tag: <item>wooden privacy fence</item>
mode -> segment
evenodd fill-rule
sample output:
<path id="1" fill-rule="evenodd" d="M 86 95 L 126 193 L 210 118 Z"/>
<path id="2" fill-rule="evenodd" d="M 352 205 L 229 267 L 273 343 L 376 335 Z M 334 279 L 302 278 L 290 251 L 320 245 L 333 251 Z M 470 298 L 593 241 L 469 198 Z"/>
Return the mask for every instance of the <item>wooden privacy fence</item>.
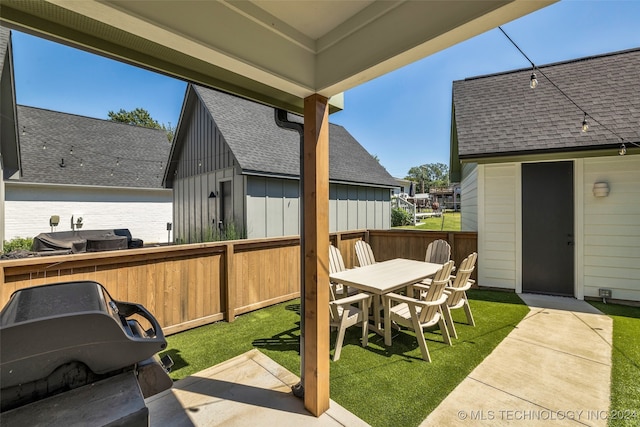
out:
<path id="1" fill-rule="evenodd" d="M 298 237 L 276 238 L 155 247 L 116 251 L 87 253 L 0 261 L 0 306 L 4 306 L 13 292 L 22 288 L 65 281 L 90 280 L 102 283 L 114 299 L 143 304 L 157 318 L 167 335 L 220 320 L 232 321 L 238 315 L 300 296 L 300 242 Z M 358 265 L 354 248 L 356 240 L 369 240 L 378 261 L 400 257 L 423 260 L 428 242 L 440 238 L 448 239 L 451 244 L 454 260 L 458 263 L 469 253 L 476 250 L 477 233 L 446 233 L 405 230 L 360 230 L 331 234 L 331 242 L 339 247 L 348 268 Z"/>

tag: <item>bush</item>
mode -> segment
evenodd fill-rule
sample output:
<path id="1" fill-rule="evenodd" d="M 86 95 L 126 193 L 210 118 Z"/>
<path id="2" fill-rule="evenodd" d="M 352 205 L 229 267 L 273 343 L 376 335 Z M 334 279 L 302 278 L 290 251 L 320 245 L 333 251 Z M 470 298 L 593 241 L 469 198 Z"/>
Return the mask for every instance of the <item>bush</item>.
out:
<path id="1" fill-rule="evenodd" d="M 408 212 L 403 209 L 399 208 L 393 208 L 391 214 L 391 223 L 392 227 L 396 227 L 409 225 L 413 225 L 413 216 Z"/>
<path id="2" fill-rule="evenodd" d="M 5 240 L 3 248 L 5 253 L 8 253 L 17 250 L 22 250 L 31 251 L 33 242 L 33 238 L 22 238 L 18 237 L 8 241 Z"/>

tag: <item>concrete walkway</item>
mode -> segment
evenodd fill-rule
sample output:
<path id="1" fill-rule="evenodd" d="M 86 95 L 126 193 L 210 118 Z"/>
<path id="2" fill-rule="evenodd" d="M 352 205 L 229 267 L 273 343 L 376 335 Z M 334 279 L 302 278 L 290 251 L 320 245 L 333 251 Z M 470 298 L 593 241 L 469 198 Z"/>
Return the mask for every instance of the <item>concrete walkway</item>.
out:
<path id="1" fill-rule="evenodd" d="M 586 302 L 568 298 L 526 294 L 520 297 L 532 310 L 483 362 L 431 413 L 421 426 L 582 426 L 606 426 L 610 394 L 612 320 Z"/>

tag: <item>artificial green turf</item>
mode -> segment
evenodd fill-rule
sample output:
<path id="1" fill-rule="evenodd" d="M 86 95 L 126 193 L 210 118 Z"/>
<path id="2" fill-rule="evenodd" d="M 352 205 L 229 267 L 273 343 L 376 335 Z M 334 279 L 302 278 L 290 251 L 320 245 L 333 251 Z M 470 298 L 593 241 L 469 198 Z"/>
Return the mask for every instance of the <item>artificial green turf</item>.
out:
<path id="1" fill-rule="evenodd" d="M 417 426 L 498 344 L 528 312 L 528 308 L 515 293 L 481 290 L 473 290 L 468 293 L 477 327 L 467 326 L 463 310 L 454 310 L 453 315 L 459 337 L 450 348 L 443 343 L 439 330 L 425 334 L 433 363 L 423 362 L 415 336 L 412 331 L 404 330 L 394 335 L 392 347 L 385 347 L 383 338 L 371 332 L 368 346 L 364 348 L 359 345 L 359 328 L 350 328 L 346 335 L 340 360 L 331 364 L 330 390 L 332 399 L 373 426 Z M 299 374 L 298 340 L 299 336 L 299 299 L 237 317 L 234 323 L 221 322 L 168 337 L 169 346 L 167 351 L 176 363 L 171 377 L 178 379 L 255 348 L 295 374 Z M 334 331 L 331 335 L 331 352 L 336 338 Z"/>
<path id="2" fill-rule="evenodd" d="M 403 226 L 397 228 L 408 229 L 413 229 L 437 231 L 461 231 L 461 216 L 460 212 L 446 212 L 440 217 L 429 217 L 421 220 L 420 224 L 413 226 Z"/>
<path id="3" fill-rule="evenodd" d="M 590 303 L 613 319 L 613 339 L 611 385 L 611 398 L 609 426 L 614 427 L 640 426 L 640 308 L 613 304 L 607 304 L 596 302 Z"/>

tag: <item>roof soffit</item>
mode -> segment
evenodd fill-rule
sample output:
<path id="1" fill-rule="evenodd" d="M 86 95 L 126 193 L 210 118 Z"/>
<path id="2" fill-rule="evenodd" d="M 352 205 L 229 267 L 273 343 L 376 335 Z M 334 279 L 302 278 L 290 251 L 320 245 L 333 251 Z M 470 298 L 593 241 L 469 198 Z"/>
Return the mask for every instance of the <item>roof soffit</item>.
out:
<path id="1" fill-rule="evenodd" d="M 177 2 L 154 0 L 135 2 L 121 0 L 72 2 L 61 0 L 31 2 L 4 0 L 0 18 L 21 29 L 122 60 L 230 92 L 292 111 L 302 112 L 302 98 L 315 93 L 330 97 L 383 74 L 554 2 L 549 0 L 535 2 L 520 0 L 454 1 L 378 1 L 344 2 L 308 1 L 303 3 L 290 1 L 183 1 Z"/>

